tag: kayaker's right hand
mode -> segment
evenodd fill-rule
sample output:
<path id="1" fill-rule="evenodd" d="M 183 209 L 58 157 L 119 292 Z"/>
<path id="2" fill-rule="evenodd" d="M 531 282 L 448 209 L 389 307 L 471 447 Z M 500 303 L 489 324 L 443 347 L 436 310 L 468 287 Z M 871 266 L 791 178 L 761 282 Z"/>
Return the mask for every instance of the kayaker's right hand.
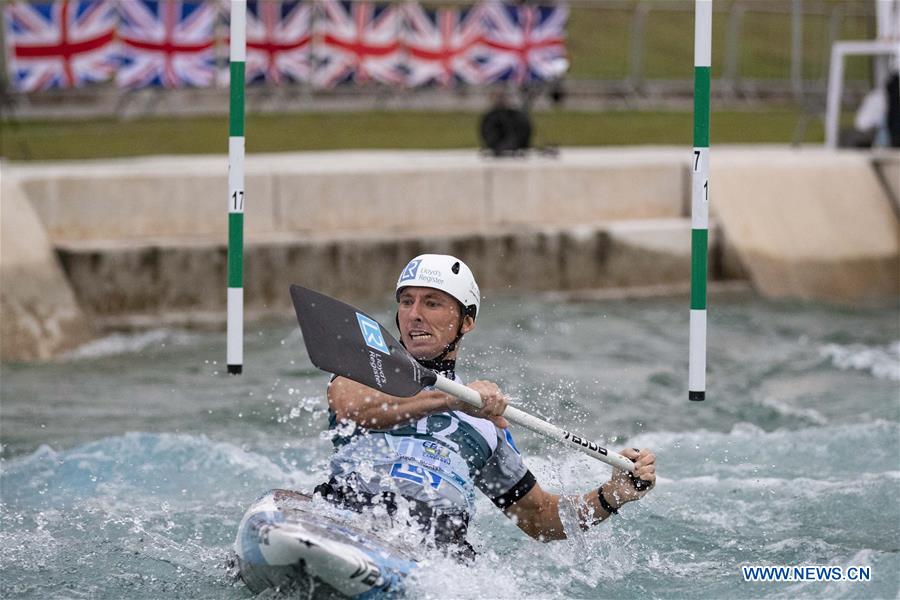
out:
<path id="1" fill-rule="evenodd" d="M 615 509 L 626 503 L 637 500 L 643 497 L 656 485 L 656 458 L 654 453 L 648 449 L 625 448 L 619 451 L 625 457 L 635 462 L 635 469 L 633 476 L 645 482 L 646 486 L 641 489 L 637 489 L 631 474 L 626 471 L 614 468 L 610 480 L 602 486 L 605 498 Z"/>
<path id="2" fill-rule="evenodd" d="M 499 428 L 504 429 L 508 427 L 508 422 L 502 415 L 507 408 L 508 402 L 501 390 L 494 382 L 479 380 L 467 385 L 481 394 L 482 405 L 480 409 L 460 400 L 454 399 L 450 404 L 450 409 L 461 411 L 474 416 L 490 420 Z"/>

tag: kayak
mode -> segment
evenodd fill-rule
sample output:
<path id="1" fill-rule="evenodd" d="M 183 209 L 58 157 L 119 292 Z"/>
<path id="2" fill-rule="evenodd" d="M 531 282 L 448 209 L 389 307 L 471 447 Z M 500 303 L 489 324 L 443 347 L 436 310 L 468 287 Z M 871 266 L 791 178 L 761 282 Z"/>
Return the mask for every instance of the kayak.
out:
<path id="1" fill-rule="evenodd" d="M 402 591 L 405 578 L 416 566 L 411 547 L 402 548 L 398 542 L 390 542 L 375 531 L 359 526 L 359 514 L 346 511 L 331 511 L 327 514 L 317 509 L 310 496 L 287 490 L 275 489 L 261 496 L 246 512 L 239 526 L 235 543 L 236 561 L 240 577 L 254 594 L 269 588 L 284 588 L 290 586 L 308 586 L 326 594 L 332 590 L 348 597 L 391 595 Z"/>

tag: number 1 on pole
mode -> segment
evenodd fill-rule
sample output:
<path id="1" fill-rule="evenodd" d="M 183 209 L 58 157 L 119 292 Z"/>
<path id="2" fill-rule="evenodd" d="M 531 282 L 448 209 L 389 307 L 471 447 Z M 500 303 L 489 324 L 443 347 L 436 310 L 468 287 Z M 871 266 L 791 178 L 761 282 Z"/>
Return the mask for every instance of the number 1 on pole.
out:
<path id="1" fill-rule="evenodd" d="M 707 305 L 709 170 L 709 136 L 712 0 L 695 0 L 695 21 L 694 118 L 692 174 L 692 241 L 689 355 L 689 399 L 695 401 L 705 400 Z"/>
<path id="2" fill-rule="evenodd" d="M 245 140 L 244 135 L 244 89 L 246 42 L 246 0 L 231 0 L 230 13 L 230 96 L 229 122 L 228 227 L 227 303 L 227 373 L 240 375 L 243 365 L 243 269 L 244 171 Z"/>

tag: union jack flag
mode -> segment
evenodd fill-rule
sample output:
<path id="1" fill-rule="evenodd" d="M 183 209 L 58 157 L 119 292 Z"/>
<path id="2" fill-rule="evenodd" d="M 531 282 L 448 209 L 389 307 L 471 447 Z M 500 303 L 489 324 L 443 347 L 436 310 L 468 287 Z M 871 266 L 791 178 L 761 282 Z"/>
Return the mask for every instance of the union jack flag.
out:
<path id="1" fill-rule="evenodd" d="M 511 6 L 496 0 L 491 0 L 483 4 L 484 17 L 483 21 L 484 31 L 483 42 L 486 51 L 481 56 L 483 82 L 502 80 L 512 80 L 517 83 L 554 78 L 559 75 L 559 60 L 565 58 L 564 32 L 569 11 L 563 6 L 552 7 L 528 5 Z"/>
<path id="2" fill-rule="evenodd" d="M 260 0 L 248 3 L 247 22 L 246 82 L 263 81 L 279 84 L 286 79 L 290 81 L 308 81 L 311 73 L 311 32 L 313 3 L 294 0 Z"/>
<path id="3" fill-rule="evenodd" d="M 4 6 L 6 53 L 11 82 L 16 90 L 28 92 L 57 88 L 78 87 L 90 82 L 106 81 L 112 77 L 118 65 L 115 37 L 116 17 L 113 4 L 108 0 L 60 0 L 53 2 L 35 3 L 13 2 Z"/>
<path id="4" fill-rule="evenodd" d="M 432 83 L 448 86 L 458 79 L 467 83 L 482 83 L 482 70 L 477 60 L 477 51 L 482 35 L 482 12 L 479 6 L 469 10 L 443 9 L 427 12 L 419 3 L 411 3 L 404 6 L 405 28 L 403 35 L 408 70 L 406 84 L 412 87 Z"/>
<path id="5" fill-rule="evenodd" d="M 392 84 L 401 84 L 405 81 L 403 51 L 399 38 L 402 25 L 402 14 L 399 6 L 376 6 L 369 1 L 351 2 L 332 0 L 321 0 L 321 18 L 317 20 L 315 26 L 317 38 L 316 55 L 316 67 L 313 73 L 313 84 L 322 87 L 330 87 L 342 81 L 352 80 L 358 83 L 364 83 L 372 80 Z"/>
<path id="6" fill-rule="evenodd" d="M 117 75 L 117 83 L 123 87 L 136 88 L 148 86 L 160 86 L 171 88 L 191 86 L 204 87 L 212 85 L 215 76 L 214 31 L 218 8 L 212 3 L 177 0 L 128 0 L 118 4 L 121 20 L 119 31 L 123 52 L 123 63 Z"/>

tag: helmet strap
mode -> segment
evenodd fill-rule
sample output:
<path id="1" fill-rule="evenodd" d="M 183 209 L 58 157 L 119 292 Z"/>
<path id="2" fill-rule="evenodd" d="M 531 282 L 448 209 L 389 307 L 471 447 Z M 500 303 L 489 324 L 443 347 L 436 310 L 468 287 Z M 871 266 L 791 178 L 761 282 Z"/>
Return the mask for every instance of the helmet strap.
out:
<path id="1" fill-rule="evenodd" d="M 450 343 L 446 345 L 442 353 L 432 360 L 439 361 L 443 361 L 448 354 L 456 349 L 459 342 L 463 336 L 462 328 L 465 317 L 464 313 L 461 319 L 457 333 L 454 339 Z"/>

